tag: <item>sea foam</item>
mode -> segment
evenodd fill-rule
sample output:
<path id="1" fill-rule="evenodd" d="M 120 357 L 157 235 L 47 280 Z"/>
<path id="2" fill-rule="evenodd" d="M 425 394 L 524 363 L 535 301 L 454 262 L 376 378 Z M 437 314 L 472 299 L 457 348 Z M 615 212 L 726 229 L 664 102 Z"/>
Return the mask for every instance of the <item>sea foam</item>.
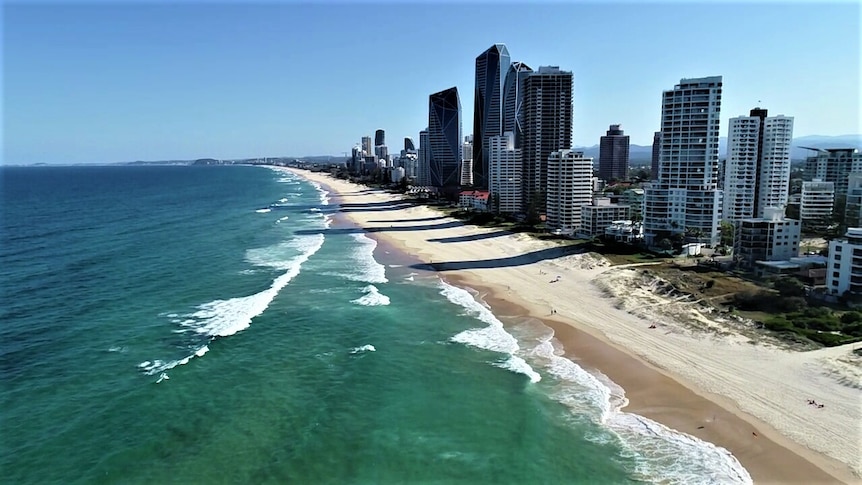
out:
<path id="1" fill-rule="evenodd" d="M 386 272 L 386 267 L 375 260 L 373 255 L 374 251 L 377 246 L 377 241 L 368 237 L 363 233 L 355 233 L 351 235 L 357 244 L 352 252 L 351 257 L 355 264 L 356 272 L 345 276 L 352 280 L 373 283 L 387 283 Z"/>
<path id="2" fill-rule="evenodd" d="M 459 333 L 452 337 L 452 341 L 509 355 L 505 362 L 493 364 L 495 365 L 525 375 L 534 383 L 539 382 L 541 377 L 526 361 L 514 354 L 520 350 L 515 338 L 504 329 L 503 325 L 486 306 L 477 301 L 467 290 L 450 285 L 440 279 L 439 286 L 442 294 L 451 302 L 464 308 L 468 314 L 487 324 L 486 327 L 471 329 Z"/>
<path id="3" fill-rule="evenodd" d="M 387 296 L 380 293 L 377 287 L 373 285 L 368 285 L 361 290 L 366 293 L 362 297 L 352 300 L 351 302 L 359 305 L 368 306 L 384 306 L 390 304 L 390 298 Z"/>

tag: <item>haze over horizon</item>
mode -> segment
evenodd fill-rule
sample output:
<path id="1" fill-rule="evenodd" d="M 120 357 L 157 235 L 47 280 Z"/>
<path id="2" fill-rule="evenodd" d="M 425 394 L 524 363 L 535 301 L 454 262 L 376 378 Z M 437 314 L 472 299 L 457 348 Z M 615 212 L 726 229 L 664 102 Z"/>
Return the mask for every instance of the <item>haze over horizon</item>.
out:
<path id="1" fill-rule="evenodd" d="M 185 3 L 153 5 L 128 4 L 34 5 L 7 2 L 4 8 L 4 164 L 115 162 L 140 160 L 237 159 L 259 156 L 330 154 L 338 157 L 379 127 L 385 130 L 390 151 L 396 153 L 406 135 L 415 139 L 427 124 L 428 94 L 458 86 L 465 135 L 472 131 L 475 57 L 495 42 L 506 43 L 513 61 L 523 61 L 532 67 L 555 65 L 574 73 L 574 146 L 594 146 L 610 124 L 620 123 L 633 144 L 649 146 L 660 119 L 661 94 L 684 78 L 723 75 L 721 135 L 726 136 L 728 118 L 747 114 L 756 105 L 795 118 L 794 136 L 859 134 L 860 130 L 860 54 L 859 39 L 861 7 L 856 3 L 812 4 L 728 4 L 710 3 L 618 4 L 462 5 L 388 4 L 328 5 L 278 4 L 238 5 Z"/>

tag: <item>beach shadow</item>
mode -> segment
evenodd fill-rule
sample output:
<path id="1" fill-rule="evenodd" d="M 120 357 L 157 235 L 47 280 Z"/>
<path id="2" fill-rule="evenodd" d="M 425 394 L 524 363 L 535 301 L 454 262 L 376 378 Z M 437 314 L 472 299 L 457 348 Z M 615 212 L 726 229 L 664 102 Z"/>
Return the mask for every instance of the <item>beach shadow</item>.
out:
<path id="1" fill-rule="evenodd" d="M 475 234 L 463 236 L 439 238 L 428 239 L 429 242 L 449 243 L 466 242 L 494 238 L 512 234 L 511 232 L 501 230 L 492 232 L 479 234 Z"/>
<path id="2" fill-rule="evenodd" d="M 547 260 L 554 259 L 574 254 L 582 253 L 585 250 L 579 246 L 568 246 L 570 247 L 550 248 L 535 251 L 516 256 L 484 260 L 455 261 L 424 263 L 411 265 L 410 267 L 416 269 L 429 270 L 441 272 L 446 271 L 478 269 L 486 269 L 521 266 Z"/>
<path id="3" fill-rule="evenodd" d="M 386 207 L 411 206 L 416 205 L 406 201 L 384 201 L 382 202 L 352 203 L 340 203 L 341 207 L 346 208 L 363 208 Z"/>
<path id="4" fill-rule="evenodd" d="M 449 216 L 440 215 L 442 216 L 427 217 L 423 218 L 407 219 L 381 220 L 369 220 L 368 223 L 397 223 L 420 222 L 424 222 L 443 219 Z"/>
<path id="5" fill-rule="evenodd" d="M 352 228 L 318 229 L 298 230 L 293 234 L 302 235 L 309 235 L 320 234 L 329 235 L 352 234 L 387 232 L 419 231 L 439 229 L 445 229 L 464 226 L 462 222 L 445 222 L 447 223 L 413 226 L 396 226 L 386 227 L 360 228 L 356 227 Z"/>

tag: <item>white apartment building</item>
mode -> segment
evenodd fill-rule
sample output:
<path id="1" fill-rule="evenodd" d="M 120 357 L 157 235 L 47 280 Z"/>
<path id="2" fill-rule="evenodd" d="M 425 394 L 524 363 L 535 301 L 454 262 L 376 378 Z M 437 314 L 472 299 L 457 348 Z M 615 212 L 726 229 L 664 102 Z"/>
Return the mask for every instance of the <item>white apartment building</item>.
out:
<path id="1" fill-rule="evenodd" d="M 591 203 L 592 197 L 592 158 L 585 158 L 582 152 L 577 152 L 570 150 L 559 150 L 551 153 L 548 159 L 546 206 L 547 226 L 554 230 L 559 230 L 565 233 L 573 233 L 580 228 L 582 207 Z"/>
<path id="2" fill-rule="evenodd" d="M 489 190 L 491 194 L 491 209 L 499 212 L 512 214 L 521 212 L 523 207 L 522 199 L 523 193 L 523 164 L 521 156 L 521 150 L 515 148 L 513 132 L 506 132 L 504 136 L 491 137 L 489 141 Z"/>
<path id="3" fill-rule="evenodd" d="M 822 223 L 832 216 L 833 209 L 835 190 L 833 182 L 825 182 L 818 180 L 803 182 L 800 205 L 800 219 L 806 223 Z"/>
<path id="4" fill-rule="evenodd" d="M 784 218 L 784 208 L 765 208 L 764 217 L 740 219 L 736 223 L 734 234 L 734 260 L 743 267 L 752 268 L 757 261 L 786 261 L 798 256 L 801 233 L 800 221 Z"/>
<path id="5" fill-rule="evenodd" d="M 851 228 L 846 231 L 844 239 L 837 239 L 830 241 L 826 280 L 827 290 L 830 295 L 840 296 L 848 292 L 852 294 L 862 294 L 862 228 Z"/>
<path id="6" fill-rule="evenodd" d="M 713 245 L 719 241 L 719 221 L 721 210 L 721 192 L 718 188 L 719 161 L 718 156 L 720 110 L 722 86 L 721 75 L 703 78 L 683 79 L 672 90 L 664 91 L 662 101 L 661 137 L 657 180 L 645 187 L 644 222 L 645 234 L 648 244 L 652 244 L 660 233 L 684 233 L 687 229 L 702 232 L 701 240 Z"/>
<path id="7" fill-rule="evenodd" d="M 610 198 L 602 197 L 595 197 L 590 205 L 586 205 L 581 208 L 581 226 L 578 232 L 579 236 L 587 238 L 593 238 L 604 234 L 606 228 L 610 226 L 616 222 L 625 220 L 629 218 L 630 207 L 628 205 L 612 204 Z"/>
<path id="8" fill-rule="evenodd" d="M 462 186 L 469 185 L 473 185 L 473 175 L 472 171 L 473 165 L 473 159 L 464 159 L 461 163 L 460 183 Z"/>
<path id="9" fill-rule="evenodd" d="M 848 189 L 848 179 L 850 174 L 862 172 L 862 155 L 854 148 L 846 148 L 826 149 L 808 148 L 816 153 L 816 155 L 808 157 L 805 162 L 803 174 L 803 180 L 807 181 L 818 180 L 825 182 L 833 182 L 836 196 L 842 196 L 846 194 Z"/>
<path id="10" fill-rule="evenodd" d="M 788 201 L 790 174 L 790 146 L 792 138 L 793 118 L 781 115 L 767 118 L 767 109 L 754 108 L 749 115 L 730 119 L 728 137 L 728 154 L 724 169 L 723 220 L 736 221 L 741 219 L 764 217 L 764 210 L 769 207 L 786 208 Z"/>

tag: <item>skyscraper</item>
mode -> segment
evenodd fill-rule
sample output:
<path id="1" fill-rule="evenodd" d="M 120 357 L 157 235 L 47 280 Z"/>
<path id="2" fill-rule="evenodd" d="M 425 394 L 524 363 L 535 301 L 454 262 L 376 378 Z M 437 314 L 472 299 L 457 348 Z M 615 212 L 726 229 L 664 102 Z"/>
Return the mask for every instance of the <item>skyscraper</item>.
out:
<path id="1" fill-rule="evenodd" d="M 521 151 L 515 147 L 514 136 L 513 132 L 506 132 L 504 136 L 491 138 L 490 143 L 489 158 L 490 162 L 489 185 L 491 210 L 502 213 L 519 213 L 522 209 L 522 174 L 523 166 L 521 158 Z"/>
<path id="2" fill-rule="evenodd" d="M 522 90 L 523 80 L 533 72 L 531 68 L 522 62 L 513 62 L 509 67 L 505 80 L 503 99 L 504 112 L 503 119 L 503 133 L 510 132 L 514 134 L 514 144 L 515 148 L 521 148 L 522 136 L 523 114 L 522 110 L 523 96 Z"/>
<path id="3" fill-rule="evenodd" d="M 651 180 L 657 180 L 659 177 L 659 160 L 661 145 L 661 138 L 662 136 L 660 131 L 654 133 L 654 138 L 652 146 L 651 171 Z"/>
<path id="4" fill-rule="evenodd" d="M 553 151 L 549 156 L 547 167 L 547 223 L 548 227 L 561 230 L 565 233 L 572 233 L 580 229 L 582 206 L 591 204 L 592 196 L 592 158 L 585 158 L 583 152 L 568 150 Z"/>
<path id="5" fill-rule="evenodd" d="M 408 137 L 404 137 L 404 150 L 408 152 L 415 151 L 415 146 L 412 138 Z"/>
<path id="6" fill-rule="evenodd" d="M 430 175 L 430 185 L 440 187 L 457 187 L 460 183 L 460 170 L 462 158 L 461 131 L 461 108 L 457 88 L 453 87 L 429 96 L 429 123 L 428 132 L 429 148 L 428 155 Z"/>
<path id="7" fill-rule="evenodd" d="M 474 137 L 473 178 L 474 186 L 482 189 L 487 188 L 489 171 L 488 162 L 488 150 L 490 138 L 494 136 L 499 136 L 503 134 L 503 106 L 502 99 L 506 74 L 509 68 L 510 58 L 507 48 L 504 44 L 495 44 L 476 58 L 475 67 L 474 127 L 473 132 Z"/>
<path id="8" fill-rule="evenodd" d="M 721 193 L 718 187 L 718 163 L 719 121 L 722 85 L 721 75 L 703 78 L 683 79 L 671 90 L 663 91 L 662 106 L 661 131 L 662 135 L 658 179 L 645 188 L 645 205 L 644 222 L 645 236 L 648 244 L 655 244 L 658 238 L 675 233 L 685 233 L 694 238 L 714 245 L 718 242 Z"/>
<path id="9" fill-rule="evenodd" d="M 599 174 L 599 178 L 605 181 L 618 180 L 623 180 L 627 178 L 629 159 L 629 136 L 625 135 L 619 124 L 611 125 L 605 136 L 600 137 Z"/>
<path id="10" fill-rule="evenodd" d="M 523 142 L 521 147 L 523 163 L 524 191 L 523 201 L 526 206 L 531 206 L 541 211 L 545 205 L 544 191 L 547 186 L 547 168 L 548 158 L 552 152 L 571 148 L 572 141 L 573 100 L 573 74 L 569 71 L 562 71 L 556 66 L 540 66 L 538 71 L 525 76 L 523 83 Z"/>
<path id="11" fill-rule="evenodd" d="M 431 185 L 429 160 L 430 162 L 429 151 L 429 129 L 428 127 L 420 132 L 419 139 L 419 146 L 417 162 L 417 177 L 418 185 L 423 186 L 427 186 Z"/>
<path id="12" fill-rule="evenodd" d="M 838 148 L 828 149 L 808 148 L 816 152 L 814 156 L 807 157 L 804 167 L 803 180 L 808 181 L 819 179 L 826 182 L 833 182 L 835 186 L 835 197 L 842 197 L 846 195 L 848 187 L 848 178 L 851 173 L 862 172 L 862 155 L 854 148 Z"/>
<path id="13" fill-rule="evenodd" d="M 370 136 L 362 136 L 362 149 L 365 156 L 369 156 L 374 154 L 373 148 L 371 143 L 372 141 Z"/>
<path id="14" fill-rule="evenodd" d="M 385 131 L 382 129 L 378 129 L 375 133 L 375 146 L 380 146 L 385 145 Z"/>
<path id="15" fill-rule="evenodd" d="M 750 116 L 732 117 L 729 121 L 727 158 L 724 169 L 724 194 L 723 219 L 734 222 L 743 219 L 764 217 L 766 207 L 785 208 L 788 201 L 790 174 L 790 146 L 792 138 L 793 118 L 784 116 L 768 117 L 765 109 L 755 108 L 750 111 Z"/>

